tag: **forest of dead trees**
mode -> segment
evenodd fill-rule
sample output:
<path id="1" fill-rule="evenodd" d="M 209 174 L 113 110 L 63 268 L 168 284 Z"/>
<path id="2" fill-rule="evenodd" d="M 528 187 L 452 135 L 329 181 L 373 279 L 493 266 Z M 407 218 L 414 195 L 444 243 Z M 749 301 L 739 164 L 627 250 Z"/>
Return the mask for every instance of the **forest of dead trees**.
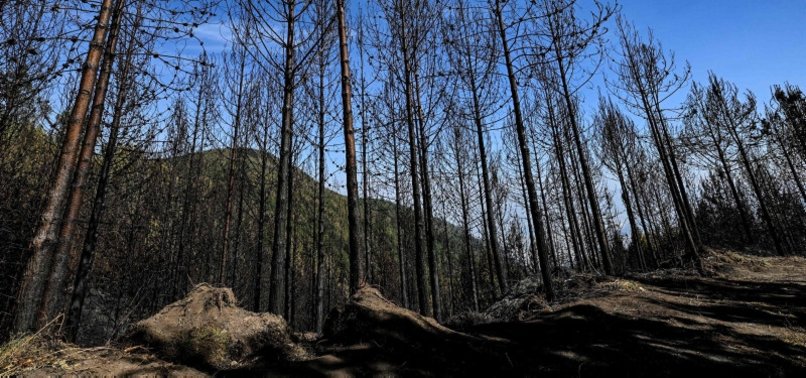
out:
<path id="1" fill-rule="evenodd" d="M 806 96 L 798 86 L 773 82 L 768 93 L 751 93 L 714 71 L 701 82 L 692 80 L 692 67 L 622 15 L 615 2 L 571 0 L 263 0 L 86 0 L 0 1 L 0 340 L 59 321 L 68 340 L 94 344 L 118 337 L 131 322 L 147 317 L 203 281 L 232 288 L 247 309 L 281 314 L 295 330 L 321 331 L 326 314 L 364 283 L 375 286 L 396 303 L 440 320 L 487 307 L 523 278 L 539 279 L 548 302 L 553 299 L 557 282 L 571 270 L 609 275 L 673 267 L 700 270 L 703 248 L 715 246 L 781 255 L 804 255 L 806 231 Z M 206 47 L 223 39 L 228 47 L 214 51 Z"/>

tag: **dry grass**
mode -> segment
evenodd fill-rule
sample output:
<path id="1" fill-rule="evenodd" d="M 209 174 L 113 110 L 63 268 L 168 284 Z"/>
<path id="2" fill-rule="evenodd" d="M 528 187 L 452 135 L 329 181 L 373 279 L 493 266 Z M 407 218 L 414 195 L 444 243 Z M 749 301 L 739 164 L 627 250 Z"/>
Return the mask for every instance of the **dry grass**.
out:
<path id="1" fill-rule="evenodd" d="M 68 362 L 61 358 L 56 345 L 61 343 L 55 341 L 47 335 L 51 332 L 56 321 L 61 319 L 57 318 L 35 333 L 19 336 L 0 346 L 0 377 L 5 377 L 16 376 L 23 372 L 44 367 L 66 367 Z"/>
<path id="2" fill-rule="evenodd" d="M 31 375 L 36 376 L 62 376 L 66 375 L 89 376 L 164 376 L 197 377 L 205 376 L 205 374 L 191 368 L 162 361 L 155 356 L 138 347 L 131 347 L 123 350 L 111 347 L 83 348 L 57 340 L 42 331 L 36 333 L 18 337 L 0 346 L 0 378 Z"/>

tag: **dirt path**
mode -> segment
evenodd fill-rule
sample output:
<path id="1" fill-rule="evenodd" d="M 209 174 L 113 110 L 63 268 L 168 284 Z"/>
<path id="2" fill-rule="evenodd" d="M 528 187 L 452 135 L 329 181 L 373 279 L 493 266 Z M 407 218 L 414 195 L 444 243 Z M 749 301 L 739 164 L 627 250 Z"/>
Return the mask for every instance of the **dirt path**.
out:
<path id="1" fill-rule="evenodd" d="M 518 360 L 522 362 L 533 361 L 534 366 L 522 366 L 524 372 L 561 376 L 676 376 L 712 374 L 719 376 L 806 376 L 806 260 L 799 258 L 764 258 L 728 254 L 710 258 L 709 262 L 717 271 L 716 276 L 707 278 L 670 275 L 643 275 L 599 284 L 601 292 L 592 297 L 557 306 L 551 310 L 536 315 L 532 321 L 516 324 L 496 324 L 479 327 L 476 332 L 510 339 L 522 346 Z"/>
<path id="2" fill-rule="evenodd" d="M 338 349 L 334 347 L 323 357 L 284 371 L 274 370 L 271 374 L 338 376 L 388 374 L 396 375 L 517 376 L 595 377 L 604 376 L 651 376 L 778 377 L 806 377 L 806 259 L 750 257 L 731 253 L 709 256 L 707 263 L 716 273 L 706 278 L 678 273 L 655 273 L 599 282 L 584 290 L 584 295 L 535 314 L 526 322 L 477 325 L 466 332 L 501 342 L 495 349 L 497 356 L 476 356 L 450 362 L 399 350 L 389 352 L 384 345 L 363 344 Z M 501 367 L 501 354 L 507 362 Z"/>

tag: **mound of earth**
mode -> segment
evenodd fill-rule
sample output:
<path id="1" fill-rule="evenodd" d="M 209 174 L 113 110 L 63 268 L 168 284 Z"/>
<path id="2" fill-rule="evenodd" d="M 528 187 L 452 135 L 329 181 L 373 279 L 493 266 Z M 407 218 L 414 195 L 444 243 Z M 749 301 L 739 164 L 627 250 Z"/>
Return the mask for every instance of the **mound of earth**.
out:
<path id="1" fill-rule="evenodd" d="M 236 298 L 230 288 L 217 288 L 207 284 L 199 284 L 186 297 L 165 307 L 155 315 L 134 325 L 128 336 L 131 341 L 151 347 L 158 351 L 160 355 L 172 360 L 196 366 L 219 370 L 252 366 L 257 363 L 279 363 L 309 358 L 308 352 L 296 342 L 283 317 L 267 313 L 255 313 L 238 307 Z"/>
<path id="2" fill-rule="evenodd" d="M 434 319 L 401 307 L 388 300 L 375 288 L 365 287 L 354 294 L 346 305 L 331 312 L 325 325 L 323 343 L 331 345 L 361 345 L 382 346 L 382 356 L 403 365 L 409 362 L 416 366 L 425 366 L 429 370 L 443 373 L 454 373 L 474 366 L 480 369 L 493 366 L 502 366 L 506 358 L 500 351 L 502 346 L 507 345 L 506 341 L 462 333 L 443 326 Z"/>

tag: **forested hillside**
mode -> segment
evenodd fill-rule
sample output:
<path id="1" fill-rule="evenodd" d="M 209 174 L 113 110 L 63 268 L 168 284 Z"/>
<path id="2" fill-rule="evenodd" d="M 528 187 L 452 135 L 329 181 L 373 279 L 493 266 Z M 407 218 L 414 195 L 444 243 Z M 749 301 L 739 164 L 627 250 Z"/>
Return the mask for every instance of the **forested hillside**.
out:
<path id="1" fill-rule="evenodd" d="M 728 74 L 692 64 L 662 43 L 651 27 L 665 20 L 628 17 L 640 3 L 594 0 L 171 0 L 0 1 L 0 343 L 0 368 L 16 374 L 87 372 L 127 375 L 133 359 L 164 374 L 339 374 L 466 375 L 470 373 L 565 376 L 587 364 L 611 373 L 627 365 L 635 375 L 731 370 L 778 376 L 804 370 L 803 278 L 806 249 L 806 99 L 802 72 L 790 71 L 769 46 L 806 50 L 802 40 L 776 28 L 806 22 L 805 13 L 778 6 L 700 4 L 754 19 L 768 46 L 746 47 L 743 58 L 728 65 L 701 50 L 736 48 L 740 23 L 718 18 L 720 43 L 680 39 L 689 29 L 658 33 L 698 50 Z M 681 5 L 675 14 L 692 16 L 692 27 L 707 29 L 697 7 Z M 709 341 L 698 346 L 681 334 Z M 114 370 L 97 370 L 113 359 Z M 621 343 L 619 331 L 635 336 Z"/>
<path id="2" fill-rule="evenodd" d="M 276 169 L 276 158 L 247 148 L 237 151 L 242 176 L 232 210 L 233 243 L 229 260 L 221 267 L 222 233 L 209 230 L 221 230 L 226 211 L 227 173 L 229 149 L 212 149 L 203 152 L 168 158 L 160 158 L 138 153 L 119 156 L 114 163 L 118 173 L 107 195 L 106 220 L 98 226 L 97 248 L 101 252 L 94 262 L 88 311 L 92 316 L 80 334 L 88 342 L 102 342 L 119 334 L 131 321 L 145 317 L 184 294 L 179 288 L 201 282 L 218 282 L 221 269 L 225 269 L 223 278 L 244 302 L 245 307 L 259 310 L 258 305 L 245 298 L 254 298 L 256 280 L 267 280 L 257 275 L 257 248 L 270 237 L 254 232 L 261 220 L 257 212 L 262 191 L 264 199 L 273 196 L 277 182 L 271 177 L 260 183 L 262 163 L 268 172 Z M 301 170 L 295 172 L 295 224 L 290 270 L 289 307 L 284 315 L 299 329 L 313 329 L 315 325 L 312 298 L 315 290 L 316 254 L 316 190 L 319 184 Z M 8 206 L 3 209 L 7 224 L 8 240 L 20 239 L 5 249 L 4 269 L 12 272 L 22 264 L 24 248 L 36 219 L 33 211 L 12 207 L 27 204 L 34 208 L 39 196 L 25 197 L 47 181 L 49 161 L 26 160 L 15 168 L 20 187 L 8 191 Z M 342 304 L 349 294 L 344 286 L 347 256 L 346 198 L 328 189 L 325 193 L 325 216 L 327 220 L 323 244 L 327 254 L 324 300 L 326 309 Z M 372 199 L 368 203 L 372 210 L 374 235 L 373 247 L 390 252 L 396 249 L 397 235 L 394 203 Z M 399 296 L 397 256 L 389 252 L 378 255 L 376 265 L 379 284 L 391 295 Z M 29 129 L 12 145 L 27 146 L 18 153 L 48 156 L 48 149 L 59 143 L 41 131 Z M 462 244 L 462 233 L 456 226 L 440 219 L 440 250 L 445 259 L 456 261 L 461 258 L 456 250 L 448 251 L 444 243 Z M 8 274 L 3 286 L 6 300 L 14 296 L 20 278 Z M 469 240 L 473 249 L 480 248 L 477 238 Z M 411 215 L 410 207 L 400 209 L 402 216 Z M 180 248 L 184 255 L 180 261 L 176 261 Z M 10 322 L 11 314 L 5 314 L 5 321 Z M 457 296 L 463 289 L 455 285 Z M 271 212 L 272 205 L 267 203 L 267 212 Z M 272 222 L 268 217 L 261 222 Z"/>

